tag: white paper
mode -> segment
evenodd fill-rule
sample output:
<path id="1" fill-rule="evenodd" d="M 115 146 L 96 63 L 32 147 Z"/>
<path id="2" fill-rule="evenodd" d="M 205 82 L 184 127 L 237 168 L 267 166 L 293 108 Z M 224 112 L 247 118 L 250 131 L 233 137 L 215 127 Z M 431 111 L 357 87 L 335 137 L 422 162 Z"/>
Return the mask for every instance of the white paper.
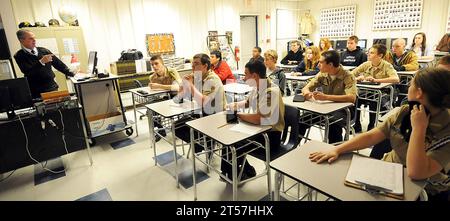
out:
<path id="1" fill-rule="evenodd" d="M 312 102 L 320 104 L 333 103 L 333 101 L 325 100 L 319 100 L 311 99 Z"/>
<path id="2" fill-rule="evenodd" d="M 261 130 L 261 128 L 257 126 L 255 126 L 240 122 L 229 129 L 232 131 L 233 131 L 246 134 L 248 135 L 252 135 L 256 133 Z"/>
<path id="3" fill-rule="evenodd" d="M 384 188 L 392 191 L 393 194 L 403 194 L 403 166 L 400 164 L 387 162 L 383 161 L 360 156 L 355 154 L 353 156 L 351 164 L 347 174 L 346 181 L 353 183 L 362 182 L 371 185 Z"/>
<path id="4" fill-rule="evenodd" d="M 59 52 L 57 43 L 56 38 L 47 38 L 43 39 L 36 39 L 36 45 L 40 46 L 38 47 L 43 47 L 48 49 L 49 50 L 55 55 L 56 55 L 58 58 L 60 53 Z"/>

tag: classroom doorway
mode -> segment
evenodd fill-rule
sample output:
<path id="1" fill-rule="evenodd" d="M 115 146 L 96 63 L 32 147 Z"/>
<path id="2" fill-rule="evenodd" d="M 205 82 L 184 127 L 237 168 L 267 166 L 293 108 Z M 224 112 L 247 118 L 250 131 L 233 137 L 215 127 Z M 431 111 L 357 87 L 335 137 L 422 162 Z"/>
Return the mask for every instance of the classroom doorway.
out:
<path id="1" fill-rule="evenodd" d="M 240 50 L 241 58 L 239 63 L 239 67 L 242 71 L 244 68 L 246 63 L 251 59 L 252 55 L 252 49 L 256 46 L 258 46 L 258 16 L 254 15 L 241 15 L 240 20 L 240 29 L 241 35 Z"/>

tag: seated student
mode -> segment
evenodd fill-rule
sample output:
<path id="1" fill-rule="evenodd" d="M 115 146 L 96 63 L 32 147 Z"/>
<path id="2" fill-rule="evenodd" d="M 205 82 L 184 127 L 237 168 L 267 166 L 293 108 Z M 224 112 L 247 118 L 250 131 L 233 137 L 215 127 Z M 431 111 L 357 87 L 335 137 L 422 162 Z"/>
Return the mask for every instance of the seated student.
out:
<path id="1" fill-rule="evenodd" d="M 274 50 L 269 50 L 264 53 L 264 63 L 267 68 L 266 73 L 268 78 L 274 83 L 278 85 L 282 94 L 283 97 L 285 93 L 285 89 L 288 90 L 288 94 L 290 94 L 289 88 L 286 87 L 286 77 L 284 71 L 280 68 L 276 66 L 278 55 L 276 51 Z"/>
<path id="2" fill-rule="evenodd" d="M 319 49 L 315 46 L 309 46 L 305 51 L 305 57 L 303 61 L 294 69 L 294 71 L 293 75 L 296 76 L 302 75 L 305 76 L 310 76 L 315 75 L 320 72 L 319 67 L 320 53 Z"/>
<path id="3" fill-rule="evenodd" d="M 330 40 L 327 38 L 321 38 L 319 44 L 319 48 L 320 54 L 321 54 L 326 51 L 330 51 L 333 50 Z"/>
<path id="4" fill-rule="evenodd" d="M 230 68 L 226 62 L 222 60 L 222 53 L 219 51 L 212 51 L 210 55 L 211 57 L 211 64 L 212 69 L 219 77 L 224 85 L 228 83 L 232 83 L 236 82 L 236 79 L 233 74 Z"/>
<path id="5" fill-rule="evenodd" d="M 259 62 L 264 63 L 264 58 L 261 56 L 262 50 L 260 47 L 254 47 L 252 51 L 252 58 L 248 61 L 250 62 L 261 61 Z"/>
<path id="6" fill-rule="evenodd" d="M 406 43 L 403 38 L 399 38 L 394 41 L 392 48 L 392 53 L 388 51 L 384 59 L 385 60 L 392 64 L 396 71 L 416 71 L 419 69 L 419 65 L 417 56 L 415 52 L 405 50 Z M 405 94 L 407 93 L 407 87 L 398 84 L 397 88 L 398 92 Z M 403 95 L 399 95 L 395 104 L 395 106 L 400 106 L 401 102 L 406 97 Z"/>
<path id="7" fill-rule="evenodd" d="M 301 47 L 301 44 L 299 40 L 294 40 L 290 42 L 290 50 L 286 56 L 282 59 L 280 63 L 286 65 L 294 65 L 298 64 L 302 61 L 303 57 L 303 51 Z"/>
<path id="8" fill-rule="evenodd" d="M 232 110 L 237 110 L 243 108 L 249 108 L 255 112 L 251 113 L 238 113 L 238 117 L 243 121 L 257 125 L 269 125 L 273 128 L 267 133 L 270 143 L 270 148 L 271 152 L 275 152 L 279 148 L 281 141 L 281 135 L 285 125 L 284 118 L 284 111 L 285 109 L 281 93 L 278 86 L 273 83 L 266 75 L 266 68 L 263 63 L 257 61 L 252 63 L 247 63 L 245 67 L 245 80 L 248 85 L 254 88 L 246 100 L 239 102 L 229 104 L 227 109 Z M 244 180 L 255 176 L 256 172 L 253 166 L 252 167 L 248 161 L 245 165 L 241 180 Z M 232 179 L 232 168 L 230 164 L 223 160 L 222 159 L 221 166 L 222 174 Z M 239 148 L 240 145 L 244 145 L 247 143 L 236 145 L 237 151 L 237 157 L 248 151 L 254 146 L 251 145 L 243 148 Z M 251 139 L 263 145 L 265 144 L 265 139 L 261 134 L 255 137 Z M 245 157 L 241 157 L 237 159 L 238 171 L 241 170 L 245 160 Z M 231 153 L 228 158 L 231 159 Z"/>
<path id="9" fill-rule="evenodd" d="M 439 60 L 438 66 L 439 68 L 443 68 L 449 70 L 450 70 L 450 55 L 447 55 L 443 57 Z"/>
<path id="10" fill-rule="evenodd" d="M 347 43 L 347 50 L 342 53 L 340 63 L 345 66 L 358 66 L 367 61 L 367 56 L 365 52 L 358 46 L 357 46 L 359 39 L 357 36 L 352 36 L 348 38 Z"/>
<path id="11" fill-rule="evenodd" d="M 303 88 L 302 92 L 306 100 L 316 99 L 317 100 L 328 100 L 338 102 L 346 102 L 355 103 L 357 94 L 356 82 L 355 77 L 342 67 L 339 62 L 340 61 L 338 52 L 334 51 L 327 51 L 322 54 L 319 63 L 320 72 Z M 330 143 L 335 143 L 343 140 L 342 133 L 342 128 L 344 127 L 345 121 L 340 121 L 340 122 L 330 125 L 328 138 Z M 303 136 L 309 126 L 300 122 L 299 127 L 299 134 Z M 346 114 L 345 111 L 340 111 L 332 114 L 337 119 L 345 118 Z M 313 90 L 321 87 L 323 92 L 318 92 Z"/>
<path id="12" fill-rule="evenodd" d="M 158 55 L 154 55 L 150 60 L 153 71 L 154 69 L 154 74 L 151 75 L 149 79 L 150 79 L 148 86 L 152 89 L 162 89 L 171 91 L 171 96 L 175 96 L 179 88 L 181 81 L 179 74 L 176 70 L 171 68 L 167 68 L 164 64 L 162 57 Z M 162 125 L 155 121 L 155 127 L 159 128 L 163 128 Z M 163 136 L 166 136 L 165 130 L 161 130 L 160 134 Z M 156 142 L 157 142 L 161 139 L 159 136 L 155 136 Z"/>
<path id="13" fill-rule="evenodd" d="M 178 92 L 180 83 L 181 83 L 181 79 L 179 74 L 176 69 L 168 68 L 165 66 L 162 57 L 159 55 L 154 55 L 156 56 L 152 56 L 150 60 L 153 71 L 154 69 L 154 74 L 149 77 L 150 81 L 148 86 L 152 89 L 159 89 L 170 90 L 172 91 L 171 95 L 176 95 L 176 92 Z"/>
<path id="14" fill-rule="evenodd" d="M 192 66 L 193 73 L 186 75 L 183 79 L 182 86 L 180 86 L 180 90 L 177 96 L 179 98 L 191 98 L 199 104 L 202 104 L 202 111 L 204 116 L 224 111 L 225 110 L 226 102 L 223 84 L 220 79 L 211 69 L 211 61 L 207 54 L 198 54 L 193 57 Z M 177 137 L 188 143 L 190 142 L 190 128 L 185 123 L 190 119 L 181 119 L 176 124 L 177 129 L 174 131 Z M 198 152 L 203 148 L 199 145 L 195 145 L 195 151 Z M 202 88 L 196 88 L 199 84 Z"/>
<path id="15" fill-rule="evenodd" d="M 431 59 L 434 57 L 432 53 L 432 47 L 427 45 L 426 34 L 423 32 L 418 32 L 414 37 L 413 43 L 411 45 L 408 49 L 415 52 L 419 60 L 420 59 Z"/>
<path id="16" fill-rule="evenodd" d="M 421 180 L 428 179 L 426 190 L 430 200 L 439 199 L 441 195 L 438 193 L 447 194 L 444 200 L 448 201 L 448 193 L 450 185 L 448 174 L 450 167 L 450 127 L 450 71 L 440 68 L 428 68 L 419 71 L 412 81 L 408 91 L 408 100 L 411 105 L 405 105 L 395 114 L 390 117 L 382 124 L 370 131 L 362 134 L 344 143 L 339 145 L 334 149 L 327 152 L 315 152 L 310 154 L 311 161 L 319 163 L 326 161 L 330 163 L 338 159 L 339 155 L 353 151 L 370 147 L 386 139 L 389 139 L 393 150 L 383 156 L 384 161 L 400 163 L 406 166 L 408 176 L 415 180 Z"/>
<path id="17" fill-rule="evenodd" d="M 351 72 L 356 78 L 357 81 L 367 81 L 383 83 L 399 83 L 399 78 L 393 66 L 383 59 L 385 55 L 387 50 L 385 45 L 375 44 L 370 48 L 369 53 L 369 60 L 358 67 Z M 376 111 L 377 103 L 358 99 L 357 104 L 357 108 L 362 104 L 369 105 L 371 111 Z M 356 115 L 356 122 L 354 128 L 356 132 L 361 132 L 362 128 L 360 122 L 360 112 L 361 111 L 357 110 Z M 368 130 L 370 130 L 374 127 L 375 123 L 376 113 L 370 113 L 369 123 Z M 382 110 L 389 106 L 389 102 L 390 97 L 386 95 L 382 97 L 381 106 Z"/>

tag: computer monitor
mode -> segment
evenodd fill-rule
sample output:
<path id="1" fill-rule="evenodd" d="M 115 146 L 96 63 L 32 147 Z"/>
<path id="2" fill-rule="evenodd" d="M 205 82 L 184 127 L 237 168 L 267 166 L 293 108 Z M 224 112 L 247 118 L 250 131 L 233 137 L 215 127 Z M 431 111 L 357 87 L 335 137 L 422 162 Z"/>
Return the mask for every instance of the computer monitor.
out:
<path id="1" fill-rule="evenodd" d="M 0 80 L 0 113 L 7 112 L 8 118 L 12 118 L 15 116 L 14 111 L 20 109 L 28 108 L 33 106 L 33 103 L 31 93 L 28 82 L 26 78 L 18 78 L 14 79 Z"/>
<path id="2" fill-rule="evenodd" d="M 337 40 L 336 43 L 336 45 L 334 49 L 338 51 L 342 51 L 346 50 L 347 46 L 347 40 Z"/>
<path id="3" fill-rule="evenodd" d="M 88 66 L 87 73 L 88 75 L 95 76 L 97 72 L 97 52 L 95 51 L 91 51 L 89 54 L 88 62 Z"/>
<path id="4" fill-rule="evenodd" d="M 392 38 L 390 42 L 390 47 L 394 46 L 393 45 L 393 42 L 399 38 Z M 404 39 L 406 44 L 405 45 L 409 44 L 408 43 L 408 39 L 406 38 L 402 38 Z"/>
<path id="5" fill-rule="evenodd" d="M 377 44 L 381 44 L 386 46 L 387 47 L 388 47 L 387 43 L 387 39 L 373 39 L 373 45 Z"/>
<path id="6" fill-rule="evenodd" d="M 361 39 L 358 41 L 358 45 L 361 49 L 365 50 L 367 47 L 367 39 Z"/>

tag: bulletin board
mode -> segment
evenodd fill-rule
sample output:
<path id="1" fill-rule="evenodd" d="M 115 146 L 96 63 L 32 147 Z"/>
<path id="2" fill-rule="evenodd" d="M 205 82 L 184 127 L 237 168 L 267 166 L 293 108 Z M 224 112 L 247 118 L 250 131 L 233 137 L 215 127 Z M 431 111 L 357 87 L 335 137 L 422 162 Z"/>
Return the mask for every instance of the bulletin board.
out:
<path id="1" fill-rule="evenodd" d="M 147 34 L 146 36 L 146 40 L 147 52 L 149 56 L 164 54 L 174 54 L 175 52 L 175 46 L 174 37 L 173 33 L 162 33 L 158 34 Z"/>
<path id="2" fill-rule="evenodd" d="M 417 29 L 421 28 L 422 15 L 423 9 L 423 0 L 374 0 L 374 11 L 373 30 L 384 30 L 407 29 Z"/>
<path id="3" fill-rule="evenodd" d="M 320 37 L 348 37 L 354 35 L 355 24 L 356 16 L 356 5 L 352 5 L 350 6 L 346 6 L 334 8 L 324 9 L 321 10 L 320 25 Z"/>
<path id="4" fill-rule="evenodd" d="M 448 16 L 447 20 L 446 33 L 450 33 L 450 5 L 449 3 L 448 12 Z"/>

